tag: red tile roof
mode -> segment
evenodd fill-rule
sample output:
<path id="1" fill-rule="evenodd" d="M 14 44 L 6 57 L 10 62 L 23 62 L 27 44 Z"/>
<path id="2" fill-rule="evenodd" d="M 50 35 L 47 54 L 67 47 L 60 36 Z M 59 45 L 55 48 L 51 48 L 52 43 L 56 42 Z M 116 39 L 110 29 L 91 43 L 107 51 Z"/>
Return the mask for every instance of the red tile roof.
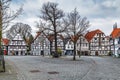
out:
<path id="1" fill-rule="evenodd" d="M 79 36 L 77 35 L 73 36 L 71 36 L 71 40 L 74 42 L 76 42 L 79 38 Z"/>
<path id="2" fill-rule="evenodd" d="M 54 39 L 54 35 L 52 34 L 50 35 L 47 36 L 47 37 L 49 41 L 53 41 Z"/>
<path id="3" fill-rule="evenodd" d="M 54 34 L 51 34 L 47 36 L 47 37 L 49 41 L 53 41 L 54 39 Z M 57 37 L 59 37 L 59 39 L 64 40 L 64 37 L 63 36 L 58 34 Z"/>
<path id="4" fill-rule="evenodd" d="M 94 36 L 98 33 L 104 33 L 100 30 L 98 29 L 87 33 L 85 36 L 85 38 L 86 38 L 88 42 L 90 42 Z"/>
<path id="5" fill-rule="evenodd" d="M 41 33 L 42 32 L 37 31 L 39 32 L 35 32 L 37 33 L 35 37 L 31 43 L 33 43 Z"/>
<path id="6" fill-rule="evenodd" d="M 36 41 L 36 38 L 42 33 L 40 32 L 36 32 L 37 34 L 35 38 Z"/>
<path id="7" fill-rule="evenodd" d="M 4 45 L 8 45 L 9 44 L 9 40 L 7 38 L 3 38 L 2 41 Z"/>
<path id="8" fill-rule="evenodd" d="M 120 28 L 117 28 L 113 29 L 112 33 L 109 35 L 113 38 L 115 38 L 120 37 Z"/>

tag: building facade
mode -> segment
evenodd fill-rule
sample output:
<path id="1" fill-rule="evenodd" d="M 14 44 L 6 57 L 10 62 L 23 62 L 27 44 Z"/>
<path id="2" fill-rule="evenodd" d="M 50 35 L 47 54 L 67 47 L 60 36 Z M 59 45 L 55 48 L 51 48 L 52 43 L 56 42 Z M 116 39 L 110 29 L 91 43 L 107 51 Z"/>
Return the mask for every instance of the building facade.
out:
<path id="1" fill-rule="evenodd" d="M 110 49 L 112 54 L 117 57 L 120 56 L 120 28 L 115 27 L 114 29 L 113 27 L 113 30 L 110 35 Z"/>
<path id="2" fill-rule="evenodd" d="M 109 45 L 110 47 L 109 42 L 109 38 L 105 36 L 105 34 L 100 30 L 98 29 L 87 33 L 85 36 L 85 37 L 89 43 L 90 56 L 91 55 L 108 55 L 108 54 L 110 50 L 110 49 Z"/>
<path id="3" fill-rule="evenodd" d="M 26 43 L 22 37 L 18 32 L 13 39 L 9 42 L 8 49 L 8 55 L 23 55 L 27 54 L 27 47 Z"/>
<path id="4" fill-rule="evenodd" d="M 8 53 L 8 48 L 9 40 L 7 38 L 3 38 L 2 41 L 2 46 L 4 54 L 5 55 L 9 54 Z"/>
<path id="5" fill-rule="evenodd" d="M 73 55 L 74 51 L 74 44 L 70 38 L 69 42 L 68 40 L 65 46 L 65 55 Z"/>
<path id="6" fill-rule="evenodd" d="M 76 44 L 77 50 L 78 51 L 82 54 L 80 55 L 90 55 L 89 44 L 89 43 L 85 37 L 84 36 L 80 36 L 78 40 L 77 41 L 77 46 Z"/>
<path id="7" fill-rule="evenodd" d="M 31 55 L 49 55 L 50 53 L 50 43 L 48 39 L 44 36 L 45 35 L 39 32 L 37 32 L 37 34 L 35 38 L 31 44 Z"/>
<path id="8" fill-rule="evenodd" d="M 63 52 L 63 41 L 59 36 L 57 39 L 57 48 L 61 49 Z M 52 45 L 52 51 L 55 51 L 55 40 L 53 40 Z"/>

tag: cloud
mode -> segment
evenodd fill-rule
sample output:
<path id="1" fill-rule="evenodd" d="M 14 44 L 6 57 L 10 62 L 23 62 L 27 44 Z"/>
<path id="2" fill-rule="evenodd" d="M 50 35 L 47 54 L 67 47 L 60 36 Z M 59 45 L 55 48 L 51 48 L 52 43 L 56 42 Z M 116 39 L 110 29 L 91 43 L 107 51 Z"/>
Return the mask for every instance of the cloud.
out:
<path id="1" fill-rule="evenodd" d="M 83 17 L 86 16 L 90 22 L 91 24 L 91 30 L 94 29 L 100 29 L 108 35 L 111 33 L 113 24 L 116 22 L 118 23 L 118 26 L 120 26 L 119 21 L 120 23 L 120 17 L 119 12 L 120 14 L 120 8 L 119 6 L 120 0 L 13 0 L 11 7 L 11 8 L 15 10 L 19 8 L 20 6 L 20 5 L 24 4 L 23 8 L 24 10 L 23 15 L 22 15 L 18 18 L 13 21 L 16 22 L 22 22 L 30 25 L 34 31 L 35 34 L 36 28 L 34 28 L 35 24 L 34 22 L 39 20 L 37 16 L 40 14 L 40 8 L 41 8 L 43 3 L 50 1 L 51 2 L 55 2 L 59 4 L 58 7 L 63 10 L 65 11 L 63 12 L 71 12 L 74 8 L 78 8 L 76 9 L 81 13 L 79 14 Z"/>
<path id="2" fill-rule="evenodd" d="M 101 18 L 96 18 L 98 19 L 93 19 L 89 20 L 91 21 L 91 29 L 90 30 L 100 29 L 101 30 L 107 35 L 110 35 L 113 29 L 113 25 L 116 21 L 117 22 L 117 26 L 120 26 L 120 22 L 119 24 L 120 20 L 120 19 L 106 18 L 105 19 Z"/>

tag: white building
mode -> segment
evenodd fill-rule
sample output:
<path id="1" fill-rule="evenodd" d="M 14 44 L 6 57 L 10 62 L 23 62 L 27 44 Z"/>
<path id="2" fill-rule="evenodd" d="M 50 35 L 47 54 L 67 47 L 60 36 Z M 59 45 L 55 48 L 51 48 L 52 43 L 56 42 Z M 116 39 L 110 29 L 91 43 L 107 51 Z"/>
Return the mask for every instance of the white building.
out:
<path id="1" fill-rule="evenodd" d="M 111 51 L 114 55 L 118 57 L 119 55 L 120 57 L 120 28 L 115 27 L 112 32 L 110 36 L 110 47 Z"/>
<path id="2" fill-rule="evenodd" d="M 82 55 L 89 55 L 90 51 L 89 50 L 89 44 L 85 37 L 83 36 L 79 36 L 81 37 L 78 37 L 76 45 L 76 53 L 78 53 L 78 50 L 81 54 Z M 67 55 L 73 55 L 74 51 L 74 44 L 72 40 L 70 38 L 69 40 L 65 46 L 66 53 L 64 54 Z"/>
<path id="3" fill-rule="evenodd" d="M 65 51 L 66 49 L 65 54 L 66 55 L 73 55 L 74 51 L 74 44 L 71 40 L 70 38 L 69 42 L 68 40 L 65 46 Z"/>
<path id="4" fill-rule="evenodd" d="M 78 40 L 77 41 L 77 46 L 76 44 L 77 50 L 78 51 L 80 51 L 81 55 L 90 55 L 89 44 L 89 43 L 85 37 L 84 36 L 80 36 Z"/>
<path id="5" fill-rule="evenodd" d="M 18 34 L 20 33 L 16 34 L 14 38 L 9 42 L 8 49 L 8 55 L 25 55 L 27 52 L 27 46 L 24 40 L 20 34 Z"/>
<path id="6" fill-rule="evenodd" d="M 58 35 L 57 38 L 57 50 L 58 48 L 63 52 L 64 49 L 63 48 L 64 44 L 63 41 L 63 37 L 60 35 Z M 55 39 L 53 37 L 52 44 L 52 51 L 55 51 Z"/>
<path id="7" fill-rule="evenodd" d="M 35 38 L 31 44 L 31 55 L 49 55 L 50 53 L 50 42 L 49 41 L 42 33 L 38 32 L 37 33 L 37 34 Z"/>
<path id="8" fill-rule="evenodd" d="M 109 51 L 110 51 L 109 42 L 109 38 L 105 36 L 105 34 L 100 30 L 98 29 L 87 33 L 85 36 L 85 37 L 89 43 L 90 51 L 91 55 L 108 55 Z"/>
<path id="9" fill-rule="evenodd" d="M 2 38 L 2 47 L 4 51 L 4 55 L 7 55 L 8 53 L 8 48 L 9 40 L 6 38 Z"/>

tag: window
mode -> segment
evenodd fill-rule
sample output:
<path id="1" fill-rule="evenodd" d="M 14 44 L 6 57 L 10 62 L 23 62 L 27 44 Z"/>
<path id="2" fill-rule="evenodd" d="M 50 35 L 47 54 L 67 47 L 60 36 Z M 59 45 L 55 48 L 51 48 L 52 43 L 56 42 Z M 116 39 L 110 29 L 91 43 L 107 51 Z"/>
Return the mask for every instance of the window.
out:
<path id="1" fill-rule="evenodd" d="M 97 40 L 97 38 L 94 38 L 94 40 Z"/>
<path id="2" fill-rule="evenodd" d="M 83 39 L 83 43 L 85 40 L 86 39 Z"/>
<path id="3" fill-rule="evenodd" d="M 69 44 L 68 47 L 69 49 Z"/>
<path id="4" fill-rule="evenodd" d="M 84 48 L 84 43 L 83 46 Z"/>
<path id="5" fill-rule="evenodd" d="M 99 36 L 99 34 L 96 35 Z"/>
<path id="6" fill-rule="evenodd" d="M 73 48 L 72 44 L 71 47 L 72 48 Z"/>
<path id="7" fill-rule="evenodd" d="M 102 38 L 102 40 L 105 40 L 105 38 Z"/>
<path id="8" fill-rule="evenodd" d="M 71 44 L 71 41 L 69 41 L 69 44 Z"/>

